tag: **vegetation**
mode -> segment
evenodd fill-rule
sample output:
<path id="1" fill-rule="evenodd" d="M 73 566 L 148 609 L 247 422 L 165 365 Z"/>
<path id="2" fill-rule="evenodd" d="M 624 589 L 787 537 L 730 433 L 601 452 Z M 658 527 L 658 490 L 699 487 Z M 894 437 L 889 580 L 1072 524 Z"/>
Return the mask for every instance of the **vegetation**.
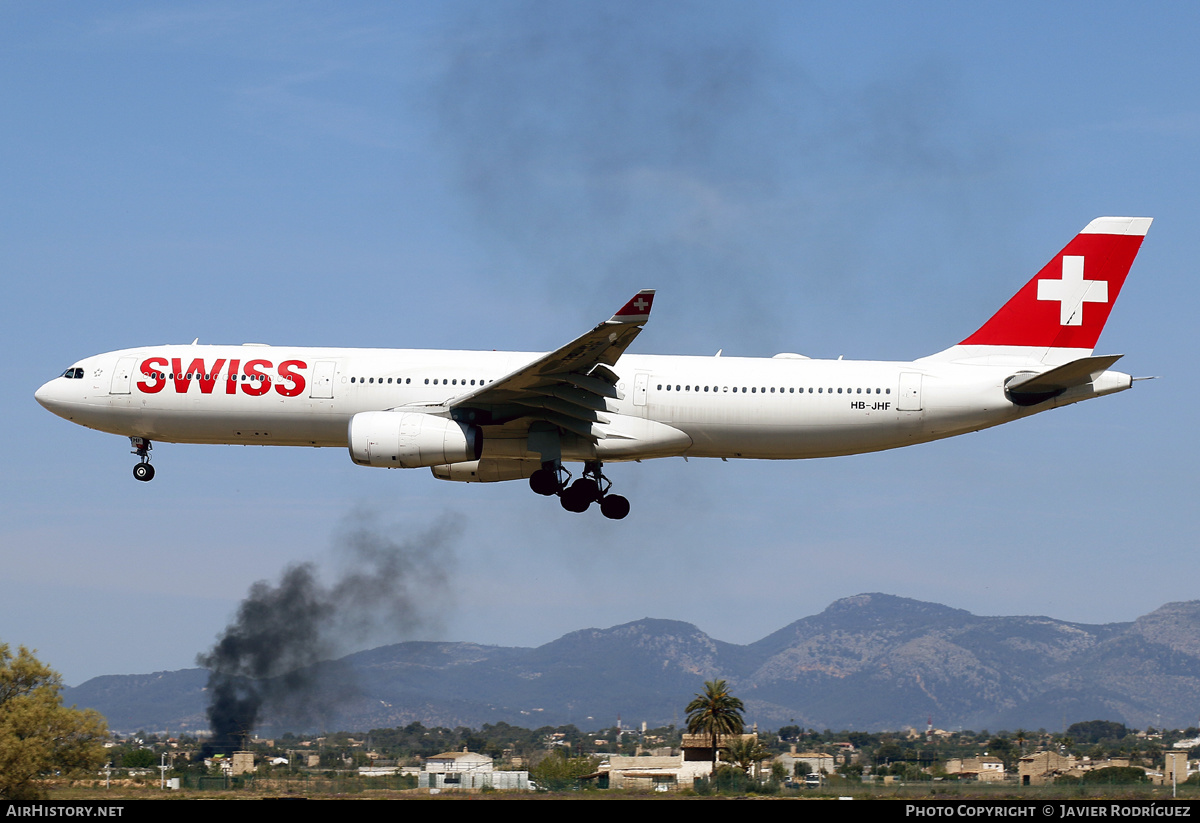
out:
<path id="1" fill-rule="evenodd" d="M 723 680 L 705 681 L 705 693 L 697 695 L 686 707 L 688 732 L 694 734 L 708 734 L 711 740 L 713 770 L 715 770 L 719 735 L 741 734 L 744 728 L 743 714 L 744 710 L 743 702 L 729 693 L 727 682 Z"/>
<path id="2" fill-rule="evenodd" d="M 793 726 L 774 734 L 759 732 L 758 743 L 766 757 L 785 752 L 794 744 L 799 751 L 824 751 L 837 756 L 831 773 L 853 777 L 891 776 L 901 780 L 927 780 L 931 775 L 952 780 L 943 770 L 948 760 L 990 755 L 1002 758 L 1013 771 L 1021 754 L 1068 745 L 1068 752 L 1098 761 L 1112 757 L 1129 758 L 1131 765 L 1162 767 L 1162 750 L 1171 748 L 1176 740 L 1200 734 L 1195 728 L 1162 735 L 1128 731 L 1121 739 L 1108 739 L 1080 748 L 1069 735 L 1067 739 L 1043 730 L 993 731 L 962 731 L 938 734 L 933 740 L 918 732 L 820 731 Z M 496 758 L 497 768 L 531 768 L 551 751 L 568 760 L 646 753 L 658 748 L 678 750 L 683 730 L 670 726 L 644 732 L 613 727 L 586 733 L 572 725 L 528 729 L 503 723 L 485 725 L 481 729 L 434 727 L 413 723 L 402 727 L 373 729 L 365 733 L 334 732 L 320 737 L 287 735 L 270 745 L 261 741 L 252 746 L 260 755 L 319 754 L 324 769 L 342 771 L 378 759 L 412 765 L 433 754 L 467 748 Z M 742 741 L 729 738 L 720 758 L 749 765 L 750 761 L 732 754 Z M 149 744 L 153 737 L 138 733 L 137 745 Z M 122 751 L 135 748 L 132 740 Z M 157 758 L 163 747 L 154 748 Z"/>
<path id="3" fill-rule="evenodd" d="M 756 737 L 739 737 L 730 741 L 724 748 L 730 763 L 740 769 L 743 774 L 752 774 L 752 770 L 761 762 L 771 757 L 772 753 L 762 746 Z"/>
<path id="4" fill-rule="evenodd" d="M 38 778 L 52 774 L 98 768 L 105 761 L 101 743 L 107 734 L 104 719 L 94 710 L 83 711 L 62 706 L 60 676 L 39 661 L 23 646 L 14 658 L 6 644 L 0 644 L 0 798 L 8 800 L 30 800 L 45 796 Z"/>
<path id="5" fill-rule="evenodd" d="M 158 796 L 158 770 L 137 769 L 153 755 L 156 761 L 165 754 L 173 767 L 167 777 L 181 776 L 184 796 L 325 796 L 400 797 L 415 788 L 415 776 L 360 776 L 356 765 L 417 765 L 423 756 L 466 748 L 495 756 L 497 769 L 529 769 L 538 788 L 555 792 L 576 792 L 593 784 L 578 777 L 598 771 L 604 755 L 650 753 L 660 748 L 678 750 L 683 730 L 668 726 L 643 732 L 615 727 L 586 733 L 573 726 L 525 728 L 504 724 L 486 725 L 482 729 L 434 727 L 414 723 L 403 727 L 375 729 L 367 733 L 337 732 L 319 736 L 286 734 L 280 739 L 251 741 L 257 760 L 256 774 L 230 779 L 193 758 L 201 742 L 187 737 L 169 739 L 144 732 L 113 740 L 107 756 L 113 765 L 112 790 L 93 788 L 85 795 L 82 782 L 68 789 L 63 781 L 50 781 L 56 801 L 71 796 L 118 796 L 117 787 L 128 796 Z M 727 737 L 721 764 L 710 778 L 682 788 L 685 793 L 733 795 L 783 795 L 813 797 L 1010 797 L 1017 791 L 1025 799 L 1063 797 L 1148 797 L 1163 793 L 1163 787 L 1145 784 L 1142 769 L 1094 768 L 1084 780 L 1061 779 L 1056 786 L 1018 786 L 1015 780 L 995 784 L 965 780 L 944 770 L 949 760 L 1012 752 L 1010 756 L 1051 748 L 1057 751 L 1062 738 L 1044 730 L 941 732 L 932 737 L 916 732 L 817 731 L 794 726 L 775 734 L 759 731 L 756 753 L 742 758 L 736 752 L 753 740 Z M 1128 731 L 1124 737 L 1088 744 L 1085 753 L 1097 760 L 1120 756 L 1137 765 L 1162 767 L 1162 751 L 1179 739 L 1197 737 L 1197 729 L 1160 733 Z M 819 751 L 837 755 L 819 785 L 805 785 L 806 764 L 799 764 L 795 779 L 781 763 L 772 763 L 770 773 L 757 778 L 746 770 L 762 756 L 787 752 L 793 744 L 800 751 Z M 1200 797 L 1200 777 L 1179 787 L 1180 797 Z M 284 757 L 291 762 L 272 764 L 269 757 Z M 310 757 L 320 765 L 307 768 Z"/>
<path id="6" fill-rule="evenodd" d="M 699 795 L 728 794 L 738 795 L 761 791 L 762 786 L 742 770 L 726 764 L 721 764 L 710 777 L 698 780 L 695 789 Z"/>
<path id="7" fill-rule="evenodd" d="M 36 798 L 50 782 L 41 779 L 110 761 L 115 785 L 147 788 L 158 785 L 157 765 L 164 756 L 172 768 L 166 775 L 182 777 L 185 792 L 233 791 L 271 795 L 334 793 L 380 795 L 415 789 L 415 777 L 358 775 L 360 765 L 413 766 L 434 754 L 466 748 L 495 758 L 496 769 L 529 769 L 533 781 L 544 791 L 573 791 L 589 784 L 579 778 L 597 772 L 605 756 L 677 752 L 684 731 L 671 726 L 643 731 L 614 727 L 586 733 L 572 725 L 528 729 L 501 722 L 477 728 L 409 725 L 360 733 L 340 731 L 319 736 L 287 734 L 276 740 L 250 742 L 257 757 L 256 773 L 231 780 L 197 756 L 201 741 L 139 733 L 111 739 L 106 758 L 99 755 L 104 722 L 96 714 L 61 707 L 59 677 L 22 648 L 15 658 L 0 644 L 0 798 Z M 727 682 L 713 679 L 687 706 L 687 731 L 719 747 L 726 762 L 694 787 L 699 794 L 781 794 L 813 796 L 971 796 L 1015 789 L 1015 781 L 987 786 L 945 771 L 949 761 L 988 755 L 1002 759 L 1011 775 L 1022 755 L 1045 749 L 1092 759 L 1081 778 L 1059 779 L 1059 791 L 1082 797 L 1105 792 L 1152 792 L 1141 767 L 1162 767 L 1163 752 L 1180 740 L 1200 738 L 1200 729 L 1131 731 L 1122 724 L 1099 720 L 1073 724 L 1064 734 L 1036 731 L 880 732 L 816 730 L 792 724 L 770 733 L 742 737 L 744 703 L 730 693 Z M 758 774 L 754 767 L 794 746 L 796 751 L 817 751 L 833 755 L 819 786 L 795 780 L 783 761 L 771 763 L 767 775 Z M 35 764 L 18 756 L 32 748 L 43 755 Z M 22 724 L 45 731 L 40 738 L 16 728 Z M 1185 788 L 1195 797 L 1200 779 L 1195 776 Z M 810 766 L 798 762 L 794 777 L 803 778 Z M 1047 787 L 1020 787 L 1022 797 L 1030 793 Z M 1120 768 L 1102 762 L 1117 757 Z M 56 797 L 65 790 L 57 780 Z"/>
<path id="8" fill-rule="evenodd" d="M 551 791 L 560 791 L 577 788 L 581 777 L 594 773 L 600 764 L 599 758 L 571 757 L 562 749 L 558 749 L 542 759 L 530 772 L 530 777 L 540 788 Z"/>
<path id="9" fill-rule="evenodd" d="M 1060 777 L 1055 782 L 1061 784 L 1088 784 L 1110 785 L 1149 784 L 1150 782 L 1143 769 L 1131 767 L 1107 767 L 1086 772 L 1080 778 Z"/>
<path id="10" fill-rule="evenodd" d="M 1124 724 L 1110 721 L 1094 720 L 1085 722 L 1075 723 L 1068 727 L 1066 734 L 1072 738 L 1082 743 L 1098 743 L 1104 740 L 1118 740 L 1125 737 L 1127 732 Z"/>
<path id="11" fill-rule="evenodd" d="M 125 768 L 140 769 L 152 768 L 158 766 L 159 759 L 152 750 L 140 747 L 130 749 L 121 753 L 119 759 L 114 755 L 112 760 Z"/>

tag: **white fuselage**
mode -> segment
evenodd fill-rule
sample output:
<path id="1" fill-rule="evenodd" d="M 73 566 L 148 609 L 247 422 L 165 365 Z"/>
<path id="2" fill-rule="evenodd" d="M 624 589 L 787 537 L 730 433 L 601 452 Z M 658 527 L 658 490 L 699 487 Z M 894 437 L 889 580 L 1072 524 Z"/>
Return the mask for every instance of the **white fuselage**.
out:
<path id="1" fill-rule="evenodd" d="M 562 443 L 564 460 L 630 460 L 673 455 L 732 458 L 799 459 L 878 451 L 980 430 L 1051 408 L 1129 388 L 1132 378 L 1114 371 L 1035 406 L 1017 406 L 1006 396 L 1004 384 L 1018 370 L 1011 365 L 966 364 L 933 360 L 910 362 L 815 360 L 789 355 L 767 358 L 624 355 L 614 368 L 620 399 L 607 399 L 608 435 L 597 443 L 568 435 Z M 97 430 L 160 442 L 346 447 L 348 422 L 360 412 L 439 404 L 510 373 L 541 355 L 521 352 L 313 348 L 191 345 L 147 347 L 98 355 L 79 362 L 65 374 L 38 389 L 37 400 L 57 415 Z M 527 429 L 484 425 L 484 459 L 537 459 L 526 443 Z"/>

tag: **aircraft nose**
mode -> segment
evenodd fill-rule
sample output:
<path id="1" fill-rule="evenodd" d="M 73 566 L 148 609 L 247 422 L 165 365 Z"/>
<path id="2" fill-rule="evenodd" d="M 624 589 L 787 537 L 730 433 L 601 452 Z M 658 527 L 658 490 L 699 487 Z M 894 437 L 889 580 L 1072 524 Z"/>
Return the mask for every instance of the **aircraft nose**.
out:
<path id="1" fill-rule="evenodd" d="M 44 383 L 35 393 L 35 400 L 44 407 L 46 407 L 50 394 L 50 383 Z"/>
<path id="2" fill-rule="evenodd" d="M 63 398 L 58 384 L 62 378 L 57 378 L 43 384 L 35 393 L 35 400 L 45 408 L 53 413 L 61 415 L 64 407 L 63 402 Z"/>

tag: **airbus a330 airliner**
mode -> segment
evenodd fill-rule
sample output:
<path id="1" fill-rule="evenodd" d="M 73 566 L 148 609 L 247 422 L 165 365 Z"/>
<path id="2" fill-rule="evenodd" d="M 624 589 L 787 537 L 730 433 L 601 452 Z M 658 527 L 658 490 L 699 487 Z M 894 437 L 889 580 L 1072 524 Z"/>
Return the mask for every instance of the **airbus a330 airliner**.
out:
<path id="1" fill-rule="evenodd" d="M 152 442 L 347 447 L 355 464 L 392 468 L 428 467 L 440 479 L 475 482 L 527 479 L 535 493 L 559 497 L 562 507 L 580 513 L 597 501 L 604 516 L 620 520 L 630 511 L 627 499 L 612 492 L 602 464 L 672 456 L 771 459 L 827 457 L 891 449 L 988 428 L 1047 410 L 1131 388 L 1133 377 L 1110 370 L 1121 355 L 1093 356 L 1093 350 L 1151 222 L 1149 218 L 1104 217 L 1094 220 L 974 334 L 942 352 L 910 362 L 816 360 L 792 353 L 763 358 L 625 355 L 649 317 L 655 291 L 642 290 L 608 320 L 551 353 L 232 346 L 166 345 L 123 350 L 84 358 L 36 391 L 36 400 L 50 411 L 82 426 L 129 437 L 138 460 L 133 476 L 146 482 L 155 476 L 149 457 Z M 563 462 L 583 463 L 575 482 Z"/>

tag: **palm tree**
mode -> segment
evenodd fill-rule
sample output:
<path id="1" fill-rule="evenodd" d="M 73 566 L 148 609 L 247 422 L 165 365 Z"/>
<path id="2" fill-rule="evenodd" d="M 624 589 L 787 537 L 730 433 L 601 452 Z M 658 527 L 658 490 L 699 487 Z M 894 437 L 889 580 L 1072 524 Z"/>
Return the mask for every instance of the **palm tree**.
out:
<path id="1" fill-rule="evenodd" d="M 744 735 L 733 739 L 723 747 L 731 763 L 735 765 L 745 774 L 754 778 L 758 778 L 757 768 L 761 762 L 770 757 L 771 753 L 761 745 L 756 736 Z"/>
<path id="2" fill-rule="evenodd" d="M 719 735 L 741 734 L 744 727 L 743 717 L 744 707 L 743 702 L 729 693 L 726 681 L 722 680 L 705 681 L 705 692 L 697 695 L 686 707 L 688 732 L 692 734 L 708 734 L 711 740 L 712 758 L 712 767 L 715 772 Z"/>

